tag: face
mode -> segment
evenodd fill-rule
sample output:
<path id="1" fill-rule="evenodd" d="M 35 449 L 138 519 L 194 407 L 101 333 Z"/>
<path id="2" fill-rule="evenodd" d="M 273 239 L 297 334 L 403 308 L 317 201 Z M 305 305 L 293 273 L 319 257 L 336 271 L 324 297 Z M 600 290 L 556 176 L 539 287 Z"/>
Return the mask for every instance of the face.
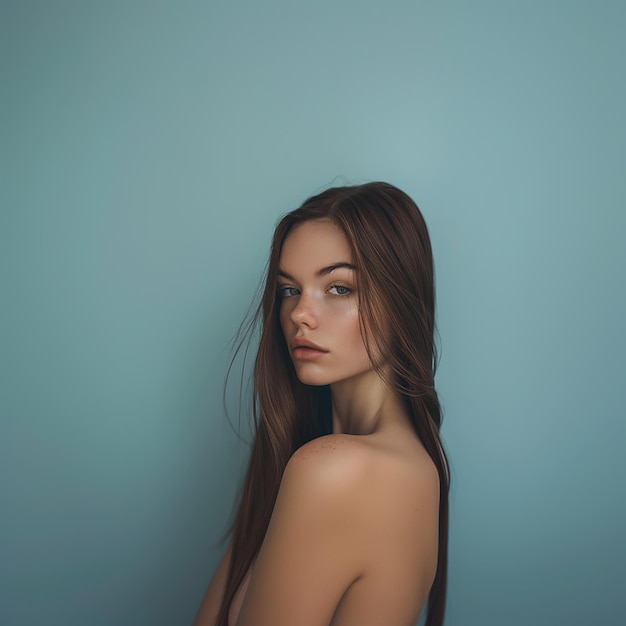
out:
<path id="1" fill-rule="evenodd" d="M 280 322 L 299 380 L 308 385 L 326 385 L 346 380 L 372 370 L 372 365 L 363 341 L 359 320 L 357 278 L 350 247 L 344 233 L 330 220 L 314 220 L 297 225 L 290 231 L 283 244 L 279 264 L 278 287 L 280 303 Z"/>

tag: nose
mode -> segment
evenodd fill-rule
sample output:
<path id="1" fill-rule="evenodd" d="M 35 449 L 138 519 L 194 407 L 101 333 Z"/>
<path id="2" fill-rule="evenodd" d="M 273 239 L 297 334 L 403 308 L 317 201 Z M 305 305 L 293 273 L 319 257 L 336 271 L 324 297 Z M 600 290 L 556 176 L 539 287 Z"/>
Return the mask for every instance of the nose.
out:
<path id="1" fill-rule="evenodd" d="M 311 329 L 317 327 L 318 324 L 317 313 L 315 309 L 314 303 L 311 297 L 304 294 L 300 296 L 296 305 L 292 310 L 290 314 L 291 321 L 298 327 L 305 326 Z"/>

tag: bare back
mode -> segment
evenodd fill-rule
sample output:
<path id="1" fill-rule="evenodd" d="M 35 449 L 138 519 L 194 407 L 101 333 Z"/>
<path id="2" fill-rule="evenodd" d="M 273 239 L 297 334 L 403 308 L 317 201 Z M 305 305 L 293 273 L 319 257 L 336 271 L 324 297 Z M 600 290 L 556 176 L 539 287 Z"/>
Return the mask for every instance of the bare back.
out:
<path id="1" fill-rule="evenodd" d="M 356 558 L 337 550 L 336 561 L 324 564 L 326 568 L 352 567 L 360 574 L 342 590 L 328 626 L 381 626 L 410 626 L 415 624 L 426 599 L 436 571 L 437 556 L 439 484 L 436 468 L 415 435 L 383 439 L 376 436 L 329 435 L 309 442 L 296 453 L 305 456 L 313 463 L 326 463 L 335 455 L 351 455 L 362 468 L 361 478 L 349 495 L 359 512 L 358 523 L 366 527 Z M 229 626 L 235 626 L 254 570 L 254 562 L 232 602 L 229 617 Z M 345 558 L 357 559 L 358 563 L 345 564 Z"/>

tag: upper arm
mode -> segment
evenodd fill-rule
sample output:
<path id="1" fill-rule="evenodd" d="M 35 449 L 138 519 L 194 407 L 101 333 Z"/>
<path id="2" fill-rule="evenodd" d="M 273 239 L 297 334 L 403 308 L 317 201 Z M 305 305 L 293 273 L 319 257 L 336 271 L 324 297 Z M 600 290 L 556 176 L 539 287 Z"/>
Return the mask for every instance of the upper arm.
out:
<path id="1" fill-rule="evenodd" d="M 359 514 L 363 480 L 363 457 L 349 441 L 335 435 L 320 438 L 306 444 L 292 456 L 285 470 L 265 539 L 259 552 L 236 626 L 327 626 L 344 592 L 362 573 L 362 552 L 366 522 Z"/>
<path id="2" fill-rule="evenodd" d="M 231 541 L 215 572 L 196 615 L 193 626 L 214 626 L 216 621 L 224 594 L 226 580 L 230 563 L 232 548 L 232 541 Z"/>

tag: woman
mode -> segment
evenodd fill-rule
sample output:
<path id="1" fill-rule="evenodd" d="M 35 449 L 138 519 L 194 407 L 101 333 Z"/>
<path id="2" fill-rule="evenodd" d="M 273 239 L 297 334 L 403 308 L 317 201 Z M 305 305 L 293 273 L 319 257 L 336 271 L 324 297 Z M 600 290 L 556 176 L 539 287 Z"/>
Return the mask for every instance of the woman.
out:
<path id="1" fill-rule="evenodd" d="M 443 623 L 446 585 L 449 472 L 439 435 L 441 412 L 434 384 L 436 354 L 434 342 L 435 304 L 433 261 L 427 227 L 415 203 L 403 192 L 389 184 L 379 182 L 331 189 L 313 197 L 282 219 L 275 231 L 262 301 L 258 313 L 262 326 L 254 373 L 256 433 L 230 544 L 212 580 L 195 621 L 195 626 L 409 626 L 416 623 L 423 605 L 428 602 L 426 625 L 437 626 Z"/>

